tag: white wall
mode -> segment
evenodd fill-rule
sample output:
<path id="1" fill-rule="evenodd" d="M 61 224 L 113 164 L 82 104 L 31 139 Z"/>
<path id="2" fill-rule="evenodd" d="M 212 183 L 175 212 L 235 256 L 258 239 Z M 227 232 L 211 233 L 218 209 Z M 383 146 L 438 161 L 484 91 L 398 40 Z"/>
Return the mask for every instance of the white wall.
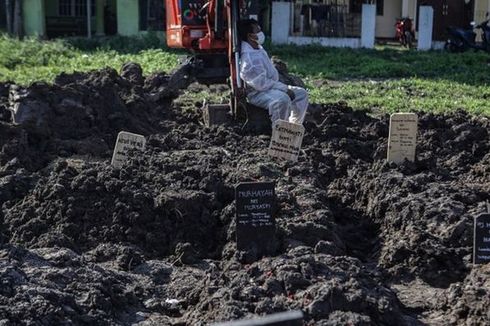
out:
<path id="1" fill-rule="evenodd" d="M 433 46 L 432 38 L 433 30 L 433 25 L 434 11 L 432 6 L 420 6 L 419 9 L 420 10 L 419 15 L 419 25 L 418 46 L 418 50 L 430 50 Z"/>
<path id="2" fill-rule="evenodd" d="M 372 4 L 362 4 L 362 11 L 361 34 L 361 47 L 368 48 L 374 48 L 375 37 L 376 15 L 376 6 Z"/>
<path id="3" fill-rule="evenodd" d="M 401 17 L 402 13 L 402 0 L 384 0 L 384 9 L 383 16 L 376 16 L 376 32 L 375 36 L 383 38 L 394 38 L 396 33 L 395 30 L 395 26 L 396 18 Z"/>
<path id="4" fill-rule="evenodd" d="M 339 38 L 317 37 L 288 36 L 288 44 L 305 45 L 320 45 L 328 47 L 353 48 L 359 48 L 361 45 L 361 38 Z"/>
<path id="5" fill-rule="evenodd" d="M 290 26 L 291 4 L 288 2 L 280 2 L 274 1 L 272 4 L 272 12 L 271 33 L 271 37 L 274 44 L 288 44 L 288 37 L 290 33 Z"/>

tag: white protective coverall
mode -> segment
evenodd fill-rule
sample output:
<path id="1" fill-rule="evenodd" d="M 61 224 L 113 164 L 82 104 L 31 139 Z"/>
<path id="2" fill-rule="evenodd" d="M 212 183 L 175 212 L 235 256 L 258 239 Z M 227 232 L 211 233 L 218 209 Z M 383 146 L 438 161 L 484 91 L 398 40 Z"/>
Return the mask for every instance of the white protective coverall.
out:
<path id="1" fill-rule="evenodd" d="M 279 119 L 299 124 L 303 123 L 308 105 L 308 94 L 306 90 L 300 87 L 293 86 L 289 86 L 279 81 L 279 75 L 277 70 L 274 66 L 266 51 L 260 45 L 258 49 L 254 49 L 248 42 L 241 42 L 241 60 L 240 77 L 246 83 L 247 97 L 249 103 L 268 110 L 272 123 Z M 295 93 L 295 99 L 291 101 L 290 97 L 287 93 L 288 88 Z"/>

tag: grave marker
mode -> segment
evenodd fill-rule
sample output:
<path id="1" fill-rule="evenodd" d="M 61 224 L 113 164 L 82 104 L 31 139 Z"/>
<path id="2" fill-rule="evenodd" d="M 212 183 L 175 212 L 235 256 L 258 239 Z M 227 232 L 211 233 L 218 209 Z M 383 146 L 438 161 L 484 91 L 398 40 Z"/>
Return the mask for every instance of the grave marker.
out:
<path id="1" fill-rule="evenodd" d="M 474 226 L 474 241 L 473 260 L 474 264 L 484 264 L 490 262 L 490 213 L 484 213 L 475 217 Z"/>
<path id="2" fill-rule="evenodd" d="M 412 113 L 396 113 L 391 115 L 390 119 L 390 123 L 387 160 L 397 164 L 401 163 L 406 159 L 413 162 L 415 159 L 418 124 L 418 118 L 416 114 Z"/>
<path id="3" fill-rule="evenodd" d="M 303 326 L 303 313 L 299 310 L 295 310 L 297 311 L 292 311 L 273 314 L 265 317 L 247 320 L 234 321 L 215 324 L 213 326 Z"/>
<path id="4" fill-rule="evenodd" d="M 236 211 L 236 238 L 238 250 L 254 250 L 260 256 L 271 254 L 274 249 L 275 221 L 274 222 L 273 211 L 275 200 L 275 184 L 272 182 L 256 182 L 252 183 L 242 183 L 235 187 Z"/>
<path id="5" fill-rule="evenodd" d="M 143 151 L 146 144 L 146 140 L 144 136 L 132 133 L 121 131 L 118 135 L 115 146 L 111 163 L 115 168 L 120 168 L 129 160 L 129 156 L 128 151 L 136 149 Z"/>
<path id="6" fill-rule="evenodd" d="M 271 141 L 269 148 L 268 156 L 280 158 L 296 162 L 300 152 L 305 129 L 301 124 L 292 123 L 282 120 L 278 120 L 273 126 Z"/>

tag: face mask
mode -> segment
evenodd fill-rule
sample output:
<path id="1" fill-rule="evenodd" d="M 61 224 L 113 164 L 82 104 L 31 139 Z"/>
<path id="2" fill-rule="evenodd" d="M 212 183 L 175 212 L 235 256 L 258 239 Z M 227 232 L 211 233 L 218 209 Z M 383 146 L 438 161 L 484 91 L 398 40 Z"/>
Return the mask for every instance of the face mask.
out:
<path id="1" fill-rule="evenodd" d="M 263 43 L 264 45 L 265 39 L 265 34 L 262 32 L 260 32 L 256 34 L 257 36 L 257 40 L 258 44 L 262 45 Z"/>

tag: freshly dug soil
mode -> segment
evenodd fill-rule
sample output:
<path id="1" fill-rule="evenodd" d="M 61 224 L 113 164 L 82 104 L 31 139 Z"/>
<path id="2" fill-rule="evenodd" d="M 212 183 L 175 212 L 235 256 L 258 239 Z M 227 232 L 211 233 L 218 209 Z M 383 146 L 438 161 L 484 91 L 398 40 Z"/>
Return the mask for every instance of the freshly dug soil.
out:
<path id="1" fill-rule="evenodd" d="M 266 156 L 270 135 L 243 131 L 239 122 L 211 128 L 204 127 L 198 108 L 202 102 L 186 107 L 171 99 L 177 94 L 167 88 L 168 76 L 159 74 L 144 78 L 138 65 L 125 65 L 121 74 L 109 69 L 87 73 L 59 76 L 53 85 L 38 83 L 26 88 L 8 84 L 0 85 L 0 324 L 161 325 L 200 325 L 295 309 L 304 311 L 306 325 L 424 325 L 490 324 L 490 267 L 471 265 L 473 216 L 486 211 L 485 201 L 490 200 L 490 121 L 484 117 L 472 117 L 460 111 L 446 116 L 420 113 L 416 163 L 406 162 L 398 166 L 385 162 L 389 116 L 374 116 L 339 104 L 310 106 L 305 126 L 306 132 L 298 164 L 273 160 Z M 277 206 L 276 254 L 261 258 L 235 249 L 234 186 L 243 181 L 276 181 Z M 117 133 L 122 130 L 146 135 L 147 148 L 120 170 L 109 165 Z M 223 87 L 192 86 L 222 93 Z M 9 109 L 18 112 L 12 120 Z"/>

